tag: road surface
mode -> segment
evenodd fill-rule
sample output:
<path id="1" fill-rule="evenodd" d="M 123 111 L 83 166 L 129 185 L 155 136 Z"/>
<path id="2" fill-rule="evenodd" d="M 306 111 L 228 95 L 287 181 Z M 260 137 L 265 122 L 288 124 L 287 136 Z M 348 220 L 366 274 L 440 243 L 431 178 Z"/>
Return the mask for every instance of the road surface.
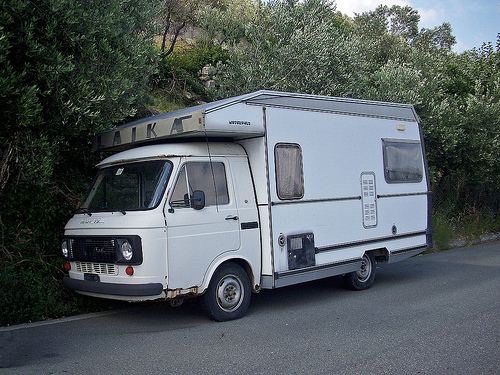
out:
<path id="1" fill-rule="evenodd" d="M 338 277 L 254 294 L 247 316 L 239 320 L 221 323 L 212 322 L 205 317 L 196 303 L 186 303 L 174 309 L 167 303 L 135 304 L 120 310 L 10 327 L 0 328 L 0 374 L 232 374 L 500 374 L 500 242 L 496 242 L 434 254 L 419 256 L 399 263 L 378 266 L 376 282 L 369 290 L 357 292 L 342 289 Z"/>

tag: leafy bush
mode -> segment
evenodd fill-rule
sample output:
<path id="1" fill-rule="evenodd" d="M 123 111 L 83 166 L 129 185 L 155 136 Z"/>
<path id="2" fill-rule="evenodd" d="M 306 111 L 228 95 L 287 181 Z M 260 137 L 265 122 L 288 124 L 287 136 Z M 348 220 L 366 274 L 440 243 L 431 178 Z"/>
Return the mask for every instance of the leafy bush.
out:
<path id="1" fill-rule="evenodd" d="M 0 0 L 0 141 L 0 313 L 1 324 L 11 324 L 59 316 L 76 311 L 79 303 L 68 303 L 60 281 L 59 237 L 63 232 L 64 224 L 73 212 L 84 190 L 95 156 L 91 156 L 91 134 L 142 115 L 148 100 L 148 79 L 156 64 L 152 24 L 155 5 L 145 0 L 104 1 L 100 0 Z"/>
<path id="2" fill-rule="evenodd" d="M 456 207 L 451 205 L 438 208 L 433 211 L 434 249 L 430 251 L 440 251 L 449 249 L 452 245 L 453 241 L 457 239 L 464 239 L 468 243 L 472 243 L 478 239 L 484 234 L 500 233 L 500 215 L 492 211 L 486 209 L 480 210 L 473 207 L 467 207 L 463 212 L 457 211 Z"/>
<path id="3" fill-rule="evenodd" d="M 0 71 L 1 75 L 0 86 L 0 118 L 2 125 L 0 129 L 0 159 L 1 173 L 0 188 L 10 180 L 27 181 L 37 184 L 50 183 L 53 171 L 62 160 L 75 154 L 84 155 L 89 152 L 89 134 L 102 130 L 113 124 L 132 119 L 146 102 L 147 95 L 148 73 L 153 70 L 155 52 L 152 41 L 151 20 L 153 7 L 145 0 L 112 1 L 88 0 L 82 2 L 75 0 L 0 0 Z"/>
<path id="4" fill-rule="evenodd" d="M 220 89 L 214 92 L 218 98 L 241 94 L 261 89 L 343 96 L 352 91 L 365 70 L 364 65 L 366 61 L 360 40 L 356 38 L 345 30 L 340 16 L 335 12 L 334 3 L 328 0 L 311 0 L 302 2 L 290 1 L 273 1 L 260 5 L 253 22 L 246 27 L 245 40 L 231 48 L 231 58 L 227 64 L 221 64 L 219 73 Z"/>
<path id="5" fill-rule="evenodd" d="M 452 241 L 455 237 L 454 229 L 448 218 L 445 214 L 441 213 L 434 213 L 433 218 L 433 234 L 434 248 L 430 251 L 437 251 L 449 249 Z"/>
<path id="6" fill-rule="evenodd" d="M 62 261 L 52 262 L 53 264 L 44 261 L 26 260 L 17 264 L 9 265 L 0 265 L 0 326 L 13 325 L 23 323 L 63 317 L 81 313 L 105 310 L 122 306 L 123 302 L 99 300 L 78 295 L 64 287 L 61 280 L 63 275 L 61 271 Z"/>
<path id="7" fill-rule="evenodd" d="M 226 62 L 228 59 L 228 53 L 220 46 L 210 43 L 200 41 L 193 46 L 185 45 L 178 47 L 160 63 L 158 70 L 153 79 L 153 88 L 158 95 L 163 96 L 167 95 L 171 101 L 188 105 L 193 103 L 185 94 L 188 92 L 205 101 L 210 101 L 212 98 L 199 78 L 203 67 L 210 64 L 215 66 L 219 62 Z"/>
<path id="8" fill-rule="evenodd" d="M 35 185 L 23 184 L 16 186 L 8 185 L 4 190 L 0 208 L 0 222 L 2 234 L 2 240 L 0 247 L 3 256 L 1 260 L 17 263 L 27 259 L 43 259 L 59 255 L 59 239 L 66 221 L 70 218 L 75 208 L 72 203 L 78 202 L 78 198 L 74 198 L 55 187 L 43 187 Z"/>

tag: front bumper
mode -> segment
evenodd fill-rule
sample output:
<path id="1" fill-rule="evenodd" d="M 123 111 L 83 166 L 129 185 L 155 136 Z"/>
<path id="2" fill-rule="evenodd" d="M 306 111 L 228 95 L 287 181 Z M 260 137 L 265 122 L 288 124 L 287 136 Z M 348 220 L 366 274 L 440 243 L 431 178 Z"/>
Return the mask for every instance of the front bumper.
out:
<path id="1" fill-rule="evenodd" d="M 97 282 L 92 281 L 72 279 L 68 277 L 63 277 L 63 284 L 67 287 L 81 292 L 92 293 L 107 295 L 120 296 L 135 297 L 156 296 L 162 294 L 163 290 L 163 285 L 160 283 L 136 284 L 121 284 Z"/>

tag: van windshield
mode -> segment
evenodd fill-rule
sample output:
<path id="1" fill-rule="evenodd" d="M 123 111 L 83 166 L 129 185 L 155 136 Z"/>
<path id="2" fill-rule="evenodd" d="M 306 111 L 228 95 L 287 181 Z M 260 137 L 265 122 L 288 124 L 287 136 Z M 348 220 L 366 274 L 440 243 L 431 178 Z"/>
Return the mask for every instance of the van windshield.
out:
<path id="1" fill-rule="evenodd" d="M 91 188 L 79 209 L 78 212 L 91 214 L 93 212 L 118 211 L 123 213 L 130 210 L 142 210 L 155 208 L 159 204 L 172 169 L 172 163 L 164 161 L 148 161 L 120 165 L 104 168 L 99 171 L 95 179 Z"/>

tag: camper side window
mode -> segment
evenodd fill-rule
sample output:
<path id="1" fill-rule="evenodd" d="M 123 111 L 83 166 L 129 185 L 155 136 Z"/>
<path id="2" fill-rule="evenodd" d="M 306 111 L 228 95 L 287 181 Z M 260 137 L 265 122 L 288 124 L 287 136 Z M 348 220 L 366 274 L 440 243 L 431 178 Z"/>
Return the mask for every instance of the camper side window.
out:
<path id="1" fill-rule="evenodd" d="M 394 140 L 383 140 L 384 173 L 386 181 L 389 183 L 394 183 L 421 182 L 423 178 L 423 167 L 422 148 L 420 142 L 416 141 Z"/>
<path id="2" fill-rule="evenodd" d="M 220 162 L 188 162 L 181 167 L 170 201 L 170 205 L 177 208 L 188 207 L 192 207 L 193 192 L 197 190 L 203 191 L 205 195 L 205 206 L 216 205 L 223 205 L 229 203 L 229 196 L 224 163 Z"/>
<path id="3" fill-rule="evenodd" d="M 278 143 L 275 147 L 275 158 L 276 180 L 277 192 L 278 198 L 282 200 L 293 199 L 301 199 L 304 195 L 304 183 L 303 172 L 302 151 L 299 144 Z"/>

